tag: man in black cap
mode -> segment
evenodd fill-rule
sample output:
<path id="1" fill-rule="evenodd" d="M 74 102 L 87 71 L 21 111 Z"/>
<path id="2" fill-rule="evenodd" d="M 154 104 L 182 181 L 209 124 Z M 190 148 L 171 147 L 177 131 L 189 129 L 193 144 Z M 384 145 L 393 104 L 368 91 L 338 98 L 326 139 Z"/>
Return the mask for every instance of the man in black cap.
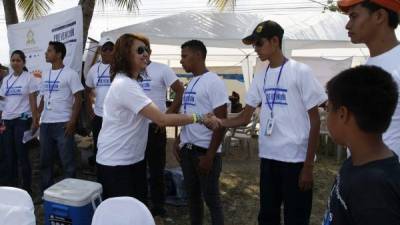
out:
<path id="1" fill-rule="evenodd" d="M 259 146 L 259 155 L 261 159 L 260 172 L 260 208 L 258 220 L 260 225 L 280 225 L 281 206 L 283 202 L 284 209 L 284 225 L 308 225 L 311 212 L 314 157 L 319 135 L 320 120 L 317 107 L 328 100 L 324 90 L 313 75 L 311 69 L 306 65 L 284 57 L 282 50 L 283 28 L 277 23 L 273 21 L 265 21 L 258 25 L 250 36 L 243 39 L 244 44 L 252 44 L 261 61 L 269 61 L 264 70 L 256 74 L 246 97 L 246 106 L 238 117 L 229 119 L 219 119 L 215 117 L 213 124 L 206 124 L 210 127 L 235 127 L 248 124 L 256 107 L 261 103 Z"/>

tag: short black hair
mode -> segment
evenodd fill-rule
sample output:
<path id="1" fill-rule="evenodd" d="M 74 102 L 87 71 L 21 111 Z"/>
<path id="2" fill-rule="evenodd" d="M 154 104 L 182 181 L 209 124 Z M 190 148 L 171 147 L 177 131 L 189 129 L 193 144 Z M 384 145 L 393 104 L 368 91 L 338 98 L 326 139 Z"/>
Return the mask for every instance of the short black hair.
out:
<path id="1" fill-rule="evenodd" d="M 207 51 L 206 47 L 202 41 L 198 40 L 191 40 L 186 42 L 181 45 L 181 49 L 186 48 L 188 48 L 195 51 L 199 51 L 202 54 L 203 58 L 204 59 L 205 59 L 207 55 Z"/>
<path id="2" fill-rule="evenodd" d="M 360 129 L 368 133 L 381 134 L 386 131 L 389 126 L 398 101 L 398 88 L 396 83 L 390 74 L 379 67 L 373 66 L 359 66 L 343 71 L 331 79 L 327 84 L 327 90 L 329 101 L 332 105 L 332 110 L 336 111 L 342 106 L 346 107 L 354 116 L 357 124 Z"/>
<path id="3" fill-rule="evenodd" d="M 49 45 L 53 46 L 56 52 L 57 53 L 61 53 L 61 56 L 62 60 L 63 60 L 66 54 L 66 48 L 64 44 L 64 43 L 56 41 L 51 41 L 50 40 Z"/>
<path id="4" fill-rule="evenodd" d="M 399 21 L 399 15 L 395 12 L 380 5 L 375 3 L 368 0 L 366 1 L 362 1 L 364 2 L 360 3 L 361 6 L 367 9 L 372 13 L 380 9 L 384 9 L 388 14 L 388 24 L 391 28 L 395 29 L 398 27 Z"/>

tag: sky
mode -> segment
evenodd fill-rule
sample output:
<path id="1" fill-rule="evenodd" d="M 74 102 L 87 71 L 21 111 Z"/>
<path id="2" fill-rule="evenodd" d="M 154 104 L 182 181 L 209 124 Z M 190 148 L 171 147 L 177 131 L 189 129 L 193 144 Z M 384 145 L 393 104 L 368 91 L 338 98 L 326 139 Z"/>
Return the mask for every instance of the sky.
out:
<path id="1" fill-rule="evenodd" d="M 110 30 L 136 23 L 145 21 L 186 11 L 216 11 L 215 8 L 207 4 L 208 0 L 142 0 L 138 12 L 128 12 L 115 6 L 111 5 L 102 6 L 97 4 L 89 31 L 89 37 L 99 40 L 101 32 Z M 272 14 L 286 14 L 302 12 L 322 12 L 326 0 L 271 0 L 267 1 L 263 0 L 237 0 L 237 5 L 234 12 L 243 13 Z M 0 63 L 8 64 L 9 58 L 9 52 L 7 35 L 7 31 L 5 23 L 2 1 L 0 1 Z M 78 0 L 54 0 L 54 5 L 52 5 L 49 14 L 54 13 L 71 8 L 77 5 Z M 22 17 L 22 13 L 19 13 L 20 21 L 23 21 Z"/>

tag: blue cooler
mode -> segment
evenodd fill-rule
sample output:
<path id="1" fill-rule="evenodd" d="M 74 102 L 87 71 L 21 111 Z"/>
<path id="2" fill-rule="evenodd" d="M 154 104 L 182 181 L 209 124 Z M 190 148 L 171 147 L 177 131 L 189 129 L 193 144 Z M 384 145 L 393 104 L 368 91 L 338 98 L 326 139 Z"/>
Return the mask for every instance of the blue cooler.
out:
<path id="1" fill-rule="evenodd" d="M 68 178 L 57 183 L 44 191 L 44 197 L 45 225 L 91 225 L 92 218 L 97 205 L 99 205 L 101 201 L 102 187 L 99 183 L 88 181 Z"/>

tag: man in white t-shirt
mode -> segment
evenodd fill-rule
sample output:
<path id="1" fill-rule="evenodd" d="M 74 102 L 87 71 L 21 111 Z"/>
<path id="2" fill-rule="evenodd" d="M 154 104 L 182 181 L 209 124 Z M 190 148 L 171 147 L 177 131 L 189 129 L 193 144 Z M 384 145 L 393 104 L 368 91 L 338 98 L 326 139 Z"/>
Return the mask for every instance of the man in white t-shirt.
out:
<path id="1" fill-rule="evenodd" d="M 199 124 L 191 124 L 183 127 L 180 134 L 180 138 L 176 140 L 175 155 L 181 164 L 186 188 L 188 195 L 191 225 L 199 225 L 203 224 L 203 200 L 204 200 L 210 212 L 212 225 L 223 225 L 224 223 L 222 204 L 221 205 L 219 186 L 219 177 L 222 169 L 221 150 L 221 144 L 224 134 L 224 129 L 218 129 L 214 132 Z M 197 40 L 192 40 L 184 43 L 181 47 L 181 64 L 185 71 L 193 74 L 194 76 L 189 83 L 183 95 L 182 112 L 189 115 L 196 112 L 202 114 L 213 112 L 219 118 L 226 118 L 228 97 L 227 90 L 223 81 L 216 73 L 209 72 L 205 65 L 205 61 L 207 52 L 206 48 L 202 42 Z"/>
<path id="2" fill-rule="evenodd" d="M 314 158 L 319 136 L 320 120 L 318 110 L 319 105 L 323 104 L 327 99 L 325 92 L 314 76 L 311 69 L 306 65 L 285 57 L 282 52 L 282 42 L 284 31 L 280 25 L 273 21 L 265 21 L 258 25 L 250 36 L 243 39 L 243 43 L 252 44 L 261 61 L 269 60 L 268 65 L 255 76 L 246 97 L 246 105 L 243 111 L 235 118 L 218 121 L 220 127 L 235 127 L 248 124 L 257 106 L 261 103 L 259 145 L 259 155 L 261 159 L 260 172 L 260 209 L 258 219 L 259 224 L 276 225 L 280 224 L 281 207 L 282 203 L 284 207 L 284 224 L 289 225 L 308 225 L 311 212 Z"/>
<path id="3" fill-rule="evenodd" d="M 103 37 L 99 42 L 101 58 L 101 62 L 94 64 L 90 69 L 87 75 L 86 82 L 85 96 L 86 104 L 86 109 L 88 113 L 89 119 L 91 123 L 93 139 L 93 146 L 94 154 L 88 158 L 89 165 L 95 166 L 95 158 L 97 151 L 97 142 L 99 133 L 102 125 L 103 117 L 103 105 L 105 97 L 108 91 L 111 84 L 110 77 L 110 65 L 112 58 L 112 53 L 114 46 L 114 40 L 109 37 Z"/>
<path id="4" fill-rule="evenodd" d="M 74 177 L 76 172 L 74 156 L 74 135 L 82 100 L 81 93 L 83 88 L 79 74 L 63 64 L 63 60 L 66 54 L 66 49 L 64 44 L 60 42 L 53 42 L 51 41 L 46 52 L 46 62 L 52 63 L 52 68 L 42 73 L 41 90 L 41 99 L 39 107 L 39 112 L 41 112 L 40 137 L 41 147 L 40 161 L 42 190 L 43 191 L 53 184 L 53 165 L 56 153 L 58 154 L 61 161 L 65 177 Z"/>
<path id="5" fill-rule="evenodd" d="M 145 43 L 148 51 L 148 65 L 141 75 L 142 77 L 140 84 L 145 93 L 157 106 L 162 112 L 171 113 L 178 113 L 181 105 L 184 88 L 173 70 L 169 66 L 159 63 L 150 61 L 151 52 L 150 43 Z M 167 140 L 166 129 L 165 127 L 160 127 L 154 122 L 150 121 L 149 126 L 145 160 L 149 171 L 149 179 L 151 200 L 152 206 L 151 211 L 153 216 L 159 216 L 163 217 L 166 215 L 166 211 L 164 207 L 165 197 L 165 191 L 164 172 L 166 161 L 166 144 Z M 167 110 L 166 104 L 167 88 L 170 87 L 175 93 L 175 98 Z"/>
<path id="6" fill-rule="evenodd" d="M 352 43 L 358 44 L 362 43 L 366 44 L 370 52 L 370 57 L 365 64 L 378 66 L 390 73 L 400 88 L 400 44 L 396 37 L 395 30 L 398 26 L 399 22 L 400 5 L 400 1 L 394 1 L 372 0 L 368 1 L 362 0 L 342 0 L 337 2 L 340 9 L 349 15 L 349 21 L 346 26 Z M 383 139 L 386 145 L 398 155 L 400 155 L 400 98 L 392 118 L 391 123 L 385 134 L 383 132 Z"/>

